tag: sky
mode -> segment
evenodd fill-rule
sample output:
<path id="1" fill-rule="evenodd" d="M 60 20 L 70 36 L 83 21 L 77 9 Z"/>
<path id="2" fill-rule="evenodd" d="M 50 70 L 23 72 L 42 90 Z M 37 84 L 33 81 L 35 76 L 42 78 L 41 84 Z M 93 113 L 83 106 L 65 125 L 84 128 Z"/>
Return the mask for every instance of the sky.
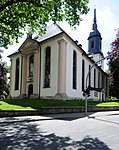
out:
<path id="1" fill-rule="evenodd" d="M 92 30 L 92 27 L 94 15 L 94 8 L 96 8 L 96 13 L 98 29 L 101 34 L 102 38 L 102 51 L 105 57 L 106 55 L 107 57 L 107 52 L 111 50 L 111 45 L 110 47 L 111 42 L 115 39 L 116 31 L 114 30 L 119 28 L 118 10 L 119 11 L 118 6 L 119 8 L 119 0 L 90 0 L 89 5 L 88 5 L 90 9 L 89 13 L 80 17 L 82 17 L 83 21 L 81 21 L 79 27 L 78 25 L 76 30 L 71 30 L 70 26 L 66 23 L 63 23 L 65 22 L 59 24 L 74 40 L 78 40 L 81 45 L 82 43 L 82 47 L 87 53 L 88 49 L 88 41 L 87 39 L 89 35 Z M 19 39 L 19 43 L 17 44 L 15 43 L 6 50 L 4 48 L 3 60 L 7 61 L 7 64 L 10 65 L 10 62 L 8 57 L 7 57 L 8 55 L 13 53 L 18 50 L 18 49 L 22 43 L 23 43 L 26 38 L 26 35 L 24 35 L 23 38 Z M 108 68 L 106 64 L 108 63 L 105 61 L 104 69 L 106 70 Z"/>

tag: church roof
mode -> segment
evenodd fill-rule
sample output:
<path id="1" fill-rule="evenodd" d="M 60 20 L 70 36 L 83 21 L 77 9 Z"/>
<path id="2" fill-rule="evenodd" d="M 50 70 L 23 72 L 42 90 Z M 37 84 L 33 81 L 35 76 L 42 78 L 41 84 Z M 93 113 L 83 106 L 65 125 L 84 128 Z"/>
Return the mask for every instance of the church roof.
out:
<path id="1" fill-rule="evenodd" d="M 27 36 L 27 38 L 20 47 L 17 51 L 9 55 L 8 57 L 11 57 L 12 55 L 16 55 L 15 54 L 20 52 L 19 49 L 25 44 L 26 40 L 30 40 L 35 41 L 39 43 L 53 37 L 61 33 L 63 33 L 68 34 L 57 24 L 52 24 L 46 28 L 46 31 L 44 35 L 42 36 L 37 36 L 32 39 L 33 38 L 28 38 Z"/>
<path id="2" fill-rule="evenodd" d="M 90 34 L 88 38 L 88 40 L 93 37 L 96 36 L 100 36 L 101 37 L 101 35 L 99 31 L 97 29 L 96 31 L 90 32 Z M 101 39 L 102 39 L 103 38 L 101 38 Z"/>
<path id="3" fill-rule="evenodd" d="M 43 36 L 39 36 L 33 39 L 36 40 L 37 42 L 41 42 L 52 37 L 57 35 L 65 31 L 58 25 L 56 24 L 51 24 L 51 25 L 47 27 L 46 32 Z"/>
<path id="4" fill-rule="evenodd" d="M 19 53 L 18 49 L 17 51 L 16 51 L 13 53 L 7 56 L 8 57 L 10 57 L 14 55 Z"/>

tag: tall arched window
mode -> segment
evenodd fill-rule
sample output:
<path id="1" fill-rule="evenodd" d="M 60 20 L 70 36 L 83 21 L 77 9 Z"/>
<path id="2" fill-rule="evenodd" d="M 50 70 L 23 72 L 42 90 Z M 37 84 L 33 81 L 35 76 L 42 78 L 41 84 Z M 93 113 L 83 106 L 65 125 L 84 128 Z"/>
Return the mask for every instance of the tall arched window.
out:
<path id="1" fill-rule="evenodd" d="M 82 60 L 82 91 L 84 91 L 85 85 L 85 62 L 86 61 Z"/>
<path id="2" fill-rule="evenodd" d="M 94 88 L 96 88 L 96 69 L 94 69 Z"/>
<path id="3" fill-rule="evenodd" d="M 51 65 L 50 67 L 51 59 L 51 48 L 49 47 L 46 48 L 45 57 L 45 71 L 44 82 L 44 86 L 45 88 L 50 87 L 50 75 L 51 77 L 50 69 Z"/>
<path id="4" fill-rule="evenodd" d="M 100 85 L 100 72 L 98 72 L 98 88 L 102 87 Z"/>
<path id="5" fill-rule="evenodd" d="M 102 88 L 104 88 L 104 75 L 102 73 Z"/>
<path id="6" fill-rule="evenodd" d="M 73 89 L 76 89 L 77 85 L 77 55 L 76 51 L 73 51 Z"/>
<path id="7" fill-rule="evenodd" d="M 91 70 L 91 65 L 89 65 L 89 86 L 91 86 L 91 71 L 90 68 Z"/>
<path id="8" fill-rule="evenodd" d="M 15 78 L 15 90 L 19 90 L 19 73 L 20 65 L 20 61 L 18 57 L 16 60 L 16 65 Z"/>
<path id="9" fill-rule="evenodd" d="M 29 77 L 33 77 L 34 64 L 34 55 L 31 55 L 29 58 Z"/>

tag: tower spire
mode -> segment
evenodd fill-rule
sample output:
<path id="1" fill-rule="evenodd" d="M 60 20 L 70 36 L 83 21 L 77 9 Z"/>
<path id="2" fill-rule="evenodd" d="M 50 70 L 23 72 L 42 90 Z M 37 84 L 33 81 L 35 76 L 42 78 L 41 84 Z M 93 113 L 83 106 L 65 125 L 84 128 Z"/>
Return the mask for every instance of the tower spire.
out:
<path id="1" fill-rule="evenodd" d="M 93 28 L 92 28 L 94 31 L 97 30 L 97 25 L 96 21 L 97 23 L 96 18 L 96 9 L 94 9 L 94 19 Z"/>
<path id="2" fill-rule="evenodd" d="M 92 30 L 94 31 L 90 32 L 90 34 L 88 38 L 88 50 L 91 55 L 92 53 L 94 53 L 92 54 L 101 53 L 101 39 L 102 41 L 101 35 L 97 28 L 97 24 L 96 13 L 96 7 L 94 10 L 94 16 L 92 28 Z"/>
<path id="3" fill-rule="evenodd" d="M 96 7 L 94 10 L 94 16 L 92 28 L 92 30 L 94 31 L 90 32 L 88 39 L 88 49 L 89 55 L 92 55 L 93 57 L 93 59 L 95 62 L 101 60 L 99 59 L 103 58 L 103 54 L 101 48 L 102 43 L 101 42 L 102 40 L 101 35 L 97 28 L 96 12 Z M 103 60 L 100 64 L 100 65 L 103 69 Z"/>

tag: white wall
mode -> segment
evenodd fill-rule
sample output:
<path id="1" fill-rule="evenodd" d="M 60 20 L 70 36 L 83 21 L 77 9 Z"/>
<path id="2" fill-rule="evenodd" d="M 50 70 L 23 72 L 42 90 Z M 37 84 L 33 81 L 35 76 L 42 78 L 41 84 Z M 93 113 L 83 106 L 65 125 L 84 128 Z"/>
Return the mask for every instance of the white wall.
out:
<path id="1" fill-rule="evenodd" d="M 12 67 L 12 68 L 11 72 L 12 70 L 11 75 L 12 77 L 10 83 L 11 81 L 10 86 L 11 84 L 10 89 L 10 93 L 11 97 L 18 97 L 20 94 L 20 87 L 21 83 L 20 85 L 21 81 L 20 83 L 21 75 L 21 55 L 22 54 L 19 53 L 15 54 L 12 58 L 11 56 L 11 61 L 12 65 L 11 63 Z M 19 74 L 20 72 L 19 77 L 19 90 L 15 90 L 15 75 L 16 63 L 16 59 L 19 58 L 20 60 L 20 67 Z"/>
<path id="2" fill-rule="evenodd" d="M 84 84 L 86 89 L 86 78 L 89 71 L 89 65 L 92 66 L 93 64 L 91 60 L 89 59 L 84 55 L 82 55 L 82 53 L 80 49 L 79 47 L 78 49 L 78 47 L 73 44 L 75 43 L 71 43 L 67 41 L 67 62 L 66 79 L 66 93 L 70 100 L 70 98 L 80 98 L 84 99 L 82 89 L 82 59 L 84 59 L 85 63 L 85 82 Z M 72 84 L 73 78 L 72 80 L 73 74 L 73 50 L 75 50 L 77 54 L 77 88 L 75 89 L 72 88 Z M 98 88 L 98 73 L 99 71 L 101 75 L 102 73 L 98 67 L 94 66 L 91 70 L 91 86 L 94 87 L 94 69 L 96 69 L 96 88 Z M 91 91 L 91 96 L 87 98 L 90 98 L 88 99 L 100 100 L 102 97 L 102 93 L 100 92 L 95 91 Z M 89 82 L 87 79 L 87 87 Z M 101 78 L 100 81 L 101 83 Z"/>
<path id="3" fill-rule="evenodd" d="M 40 96 L 43 97 L 54 97 L 55 95 L 56 93 L 57 95 L 58 81 L 58 47 L 59 49 L 58 44 L 58 42 L 56 42 L 60 39 L 55 39 L 57 40 L 50 40 L 46 42 L 41 45 L 41 89 Z M 45 50 L 47 47 L 51 47 L 51 76 L 50 83 L 51 87 L 50 88 L 46 88 L 42 87 L 44 86 L 44 73 L 45 57 Z"/>
<path id="4" fill-rule="evenodd" d="M 67 43 L 67 58 L 66 62 L 67 66 L 66 75 L 66 93 L 69 98 L 77 98 L 82 97 L 82 83 L 81 79 L 82 81 L 82 76 L 81 72 L 82 68 L 82 55 L 81 51 L 76 47 L 78 46 L 75 46 L 73 42 L 71 44 L 68 40 Z M 75 89 L 73 89 L 73 79 L 72 81 L 73 75 L 73 51 L 76 51 L 77 57 L 77 88 Z"/>

